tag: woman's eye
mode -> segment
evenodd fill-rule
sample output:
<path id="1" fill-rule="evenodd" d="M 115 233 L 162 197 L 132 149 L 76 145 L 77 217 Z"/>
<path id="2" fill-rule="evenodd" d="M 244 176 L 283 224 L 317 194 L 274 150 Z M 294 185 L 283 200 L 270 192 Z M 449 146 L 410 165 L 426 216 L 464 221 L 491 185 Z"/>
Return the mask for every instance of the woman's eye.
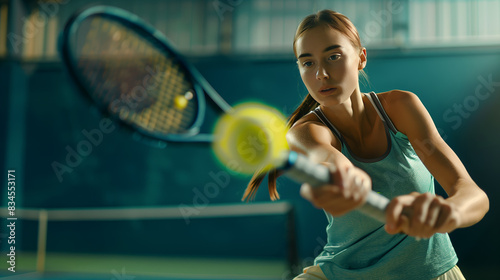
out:
<path id="1" fill-rule="evenodd" d="M 334 61 L 339 59 L 340 58 L 340 54 L 334 54 L 333 56 L 332 54 L 329 58 L 329 60 L 333 60 Z"/>
<path id="2" fill-rule="evenodd" d="M 306 61 L 301 64 L 305 67 L 308 67 L 312 66 L 312 62 L 308 61 Z"/>

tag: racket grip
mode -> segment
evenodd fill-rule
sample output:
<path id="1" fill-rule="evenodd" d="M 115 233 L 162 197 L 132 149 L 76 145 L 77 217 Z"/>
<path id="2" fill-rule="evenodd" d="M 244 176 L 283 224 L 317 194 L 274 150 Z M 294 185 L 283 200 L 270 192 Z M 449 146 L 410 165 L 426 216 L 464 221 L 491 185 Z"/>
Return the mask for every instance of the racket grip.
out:
<path id="1" fill-rule="evenodd" d="M 324 165 L 312 163 L 304 156 L 293 151 L 289 151 L 284 156 L 280 169 L 284 171 L 284 175 L 299 183 L 308 183 L 313 187 L 318 187 L 326 184 L 331 183 L 331 179 L 330 170 Z M 375 192 L 371 191 L 367 197 L 366 203 L 356 210 L 385 224 L 385 209 L 389 203 L 389 199 Z"/>

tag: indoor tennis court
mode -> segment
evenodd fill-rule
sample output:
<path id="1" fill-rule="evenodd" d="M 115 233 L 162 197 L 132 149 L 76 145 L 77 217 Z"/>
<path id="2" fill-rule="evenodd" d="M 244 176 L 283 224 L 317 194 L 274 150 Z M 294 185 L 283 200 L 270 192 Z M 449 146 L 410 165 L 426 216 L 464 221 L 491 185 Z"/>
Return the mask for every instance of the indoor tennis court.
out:
<path id="1" fill-rule="evenodd" d="M 458 156 L 474 181 L 489 196 L 489 213 L 475 226 L 453 230 L 449 235 L 458 259 L 458 264 L 466 279 L 497 279 L 499 258 L 497 183 L 500 96 L 500 0 L 237 0 L 91 0 L 0 0 L 0 159 L 3 181 L 1 185 L 0 276 L 7 279 L 218 280 L 231 279 L 254 280 L 291 280 L 313 263 L 329 241 L 327 234 L 329 222 L 323 212 L 300 195 L 300 183 L 285 175 L 277 179 L 280 200 L 269 199 L 267 176 L 251 202 L 241 201 L 253 173 L 230 168 L 231 161 L 220 156 L 229 143 L 240 152 L 241 142 L 222 142 L 218 150 L 210 143 L 218 138 L 212 134 L 221 115 L 242 104 L 255 104 L 289 117 L 309 92 L 302 80 L 293 44 L 297 27 L 303 18 L 324 9 L 335 10 L 347 16 L 357 28 L 367 55 L 366 72 L 368 79 L 360 79 L 360 92 L 383 92 L 398 89 L 414 92 L 427 109 L 440 135 Z M 83 44 L 97 29 L 98 21 L 81 26 L 81 36 L 72 37 L 86 18 L 74 14 L 101 5 L 123 9 L 116 18 L 111 17 L 93 44 Z M 137 97 L 137 84 L 160 93 L 177 80 L 166 78 L 168 73 L 186 69 L 200 71 L 191 79 L 195 86 L 184 83 L 175 98 Z M 181 56 L 178 68 L 165 70 L 160 46 L 164 39 Z M 119 80 L 106 82 L 87 96 L 81 91 L 90 91 L 98 76 L 108 81 L 116 69 L 121 70 Z M 152 50 L 139 60 L 129 59 L 127 51 L 136 47 L 142 50 L 150 45 Z M 132 44 L 107 44 L 113 41 L 120 43 L 125 35 L 112 28 L 131 27 Z M 412 144 L 429 156 L 435 152 L 426 139 Z M 104 44 L 112 60 L 100 63 L 97 49 Z M 108 99 L 120 98 L 121 103 L 105 112 Z M 138 36 L 149 32 L 146 37 L 162 38 L 148 45 Z M 113 25 L 113 20 L 123 17 L 133 23 Z M 110 88 L 112 92 L 102 103 L 96 102 Z M 436 194 L 447 196 L 436 180 Z M 66 62 L 72 55 L 84 57 L 76 62 Z M 163 107 L 173 103 L 172 115 Z M 123 63 L 115 69 L 105 68 L 114 63 Z M 263 114 L 259 122 L 275 117 Z M 91 86 L 79 84 L 78 79 L 88 81 Z M 177 135 L 160 138 L 161 133 Z M 196 109 L 205 119 L 196 118 Z M 197 124 L 185 130 L 184 124 Z M 90 69 L 87 76 L 78 73 Z"/>

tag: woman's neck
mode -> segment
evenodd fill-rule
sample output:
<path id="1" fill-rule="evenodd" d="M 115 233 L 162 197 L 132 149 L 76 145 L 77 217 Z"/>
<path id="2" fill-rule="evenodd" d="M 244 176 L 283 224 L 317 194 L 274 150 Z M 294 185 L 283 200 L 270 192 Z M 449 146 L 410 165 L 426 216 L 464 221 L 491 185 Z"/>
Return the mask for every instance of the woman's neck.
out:
<path id="1" fill-rule="evenodd" d="M 371 133 L 373 126 L 373 120 L 369 118 L 369 114 L 365 105 L 363 96 L 358 87 L 345 102 L 334 106 L 325 106 L 321 105 L 322 110 L 326 116 L 335 126 L 341 133 L 345 137 L 352 139 L 362 139 L 367 134 Z"/>

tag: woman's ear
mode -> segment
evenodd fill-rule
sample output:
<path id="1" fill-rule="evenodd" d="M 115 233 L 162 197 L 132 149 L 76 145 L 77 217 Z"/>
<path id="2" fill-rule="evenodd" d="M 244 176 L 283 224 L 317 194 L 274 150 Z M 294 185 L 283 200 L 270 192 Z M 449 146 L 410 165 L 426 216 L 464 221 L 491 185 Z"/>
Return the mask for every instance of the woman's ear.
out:
<path id="1" fill-rule="evenodd" d="M 367 61 L 366 48 L 362 48 L 362 49 L 359 56 L 360 58 L 359 64 L 358 66 L 358 70 L 361 70 L 365 68 L 366 66 Z"/>

